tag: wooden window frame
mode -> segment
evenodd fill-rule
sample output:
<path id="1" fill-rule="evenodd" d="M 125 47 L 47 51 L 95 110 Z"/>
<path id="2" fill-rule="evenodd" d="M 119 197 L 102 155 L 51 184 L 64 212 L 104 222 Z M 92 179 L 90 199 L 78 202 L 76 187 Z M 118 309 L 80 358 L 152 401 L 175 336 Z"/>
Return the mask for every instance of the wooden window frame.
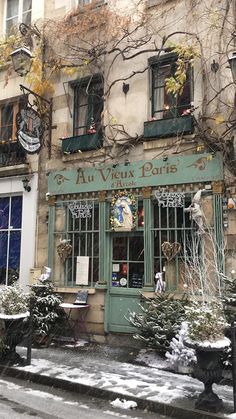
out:
<path id="1" fill-rule="evenodd" d="M 15 142 L 17 141 L 16 134 L 17 130 L 16 125 L 16 116 L 19 110 L 19 105 L 20 99 L 19 99 L 15 101 L 10 101 L 0 102 L 0 131 L 2 128 L 1 122 L 2 120 L 2 112 L 5 106 L 13 106 L 13 117 L 12 132 L 11 139 L 7 139 L 1 138 L 1 134 L 0 137 L 0 143 L 2 144 L 10 142 Z"/>
<path id="2" fill-rule="evenodd" d="M 154 99 L 158 89 L 164 88 L 160 86 L 158 87 L 154 87 L 154 77 L 158 74 L 158 70 L 166 66 L 170 65 L 170 76 L 173 76 L 174 67 L 177 60 L 177 55 L 172 53 L 168 53 L 160 57 L 151 57 L 149 60 L 151 83 L 150 89 L 151 91 L 150 100 L 151 98 L 151 116 L 160 119 L 164 119 L 173 118 L 181 116 L 181 107 L 183 108 L 182 111 L 186 110 L 186 108 L 190 108 L 193 101 L 193 72 L 190 66 L 188 73 L 189 81 L 189 100 L 187 105 L 181 105 L 175 104 L 172 106 L 168 106 L 168 110 L 166 110 L 163 103 L 163 107 L 159 106 L 157 102 L 155 107 L 155 99 Z M 168 97 L 167 101 L 167 105 L 174 103 L 177 99 L 172 95 L 165 92 L 163 99 Z M 162 117 L 159 117 L 161 114 L 162 113 Z"/>

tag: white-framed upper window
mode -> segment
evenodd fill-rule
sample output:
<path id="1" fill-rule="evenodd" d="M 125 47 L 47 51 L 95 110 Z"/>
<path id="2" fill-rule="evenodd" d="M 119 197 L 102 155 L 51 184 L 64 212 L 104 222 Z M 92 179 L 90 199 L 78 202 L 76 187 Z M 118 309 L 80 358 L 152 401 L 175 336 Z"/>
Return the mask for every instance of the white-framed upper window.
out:
<path id="1" fill-rule="evenodd" d="M 13 27 L 14 27 L 23 22 L 24 23 L 28 25 L 31 23 L 32 13 L 32 0 L 6 0 L 6 13 L 5 30 L 6 34 L 10 34 Z"/>

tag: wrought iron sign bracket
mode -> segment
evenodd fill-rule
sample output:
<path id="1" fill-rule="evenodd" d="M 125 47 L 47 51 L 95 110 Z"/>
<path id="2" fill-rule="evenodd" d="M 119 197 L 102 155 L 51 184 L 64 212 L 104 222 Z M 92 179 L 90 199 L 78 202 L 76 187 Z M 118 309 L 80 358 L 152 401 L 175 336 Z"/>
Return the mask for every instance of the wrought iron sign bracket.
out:
<path id="1" fill-rule="evenodd" d="M 20 90 L 22 91 L 23 95 L 21 106 L 17 116 L 17 136 L 18 140 L 27 153 L 32 154 L 39 153 L 42 146 L 46 144 L 48 149 L 48 158 L 51 159 L 51 147 L 52 125 L 52 99 L 47 99 L 39 95 L 28 88 L 20 84 Z M 45 140 L 45 132 L 47 136 L 47 140 Z"/>

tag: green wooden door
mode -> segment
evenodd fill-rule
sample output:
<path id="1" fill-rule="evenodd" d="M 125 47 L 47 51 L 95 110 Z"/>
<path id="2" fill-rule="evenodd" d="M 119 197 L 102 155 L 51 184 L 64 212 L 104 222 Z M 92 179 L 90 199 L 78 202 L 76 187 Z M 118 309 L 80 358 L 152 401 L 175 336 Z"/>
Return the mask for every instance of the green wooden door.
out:
<path id="1" fill-rule="evenodd" d="M 125 233 L 111 233 L 111 237 L 110 241 L 112 252 L 111 250 L 111 255 L 109 289 L 109 304 L 108 327 L 109 331 L 114 332 L 133 333 L 136 329 L 131 326 L 128 319 L 129 319 L 130 312 L 141 312 L 140 306 L 141 292 L 144 280 L 144 243 L 143 232 L 127 232 Z"/>

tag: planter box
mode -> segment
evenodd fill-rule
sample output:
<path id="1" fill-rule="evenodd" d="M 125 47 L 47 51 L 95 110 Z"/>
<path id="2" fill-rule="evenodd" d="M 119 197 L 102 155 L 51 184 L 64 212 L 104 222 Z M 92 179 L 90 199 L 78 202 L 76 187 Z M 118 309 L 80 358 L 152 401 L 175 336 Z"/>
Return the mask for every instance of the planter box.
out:
<path id="1" fill-rule="evenodd" d="M 97 149 L 102 147 L 102 139 L 101 134 L 97 133 L 93 134 L 87 134 L 79 136 L 75 136 L 67 138 L 61 139 L 62 143 L 62 152 L 66 154 L 74 153 L 80 151 L 87 151 Z"/>
<path id="2" fill-rule="evenodd" d="M 193 118 L 191 114 L 186 116 L 178 117 L 174 118 L 157 120 L 144 122 L 144 137 L 147 138 L 163 137 L 172 136 L 179 134 L 191 134 L 193 131 Z"/>

